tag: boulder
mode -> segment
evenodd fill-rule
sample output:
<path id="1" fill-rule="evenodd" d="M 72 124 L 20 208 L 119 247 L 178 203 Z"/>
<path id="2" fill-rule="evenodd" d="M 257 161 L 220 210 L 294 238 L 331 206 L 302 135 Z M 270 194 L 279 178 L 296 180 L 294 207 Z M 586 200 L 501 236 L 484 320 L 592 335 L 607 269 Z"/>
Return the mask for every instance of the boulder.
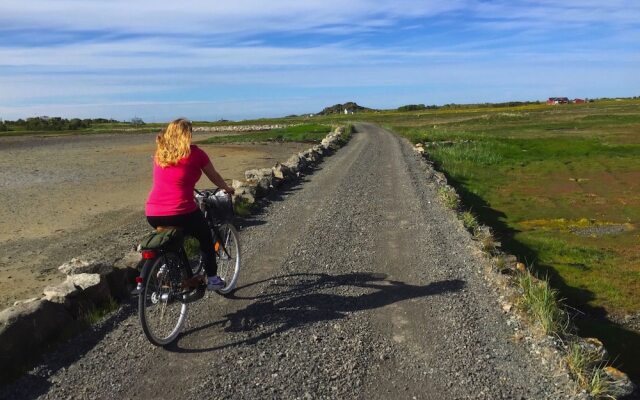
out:
<path id="1" fill-rule="evenodd" d="M 88 274 L 85 273 L 81 274 L 71 275 L 67 277 L 67 281 L 73 284 L 77 288 L 81 289 L 77 296 L 83 300 L 86 300 L 93 304 L 102 304 L 106 302 L 111 298 L 108 284 L 105 278 L 98 274 Z"/>
<path id="2" fill-rule="evenodd" d="M 67 334 L 73 325 L 73 319 L 64 306 L 44 300 L 37 300 L 10 307 L 0 312 L 0 372 L 1 380 L 6 380 L 14 376 L 36 359 L 49 344 Z"/>
<path id="3" fill-rule="evenodd" d="M 631 395 L 635 390 L 635 385 L 629 378 L 625 373 L 611 366 L 604 367 L 605 374 L 612 380 L 619 398 L 625 397 Z"/>
<path id="4" fill-rule="evenodd" d="M 114 269 L 131 268 L 139 268 L 139 264 L 143 261 L 139 252 L 137 251 L 130 251 L 122 256 L 122 257 L 116 260 L 113 265 Z"/>
<path id="5" fill-rule="evenodd" d="M 273 174 L 274 178 L 280 181 L 280 182 L 288 180 L 292 178 L 295 174 L 292 173 L 290 168 L 287 166 L 278 162 L 273 168 L 272 166 Z"/>
<path id="6" fill-rule="evenodd" d="M 326 148 L 328 147 L 335 148 L 337 147 L 337 143 L 340 136 L 340 134 L 335 133 L 337 132 L 333 132 L 329 134 L 321 141 L 321 145 Z"/>
<path id="7" fill-rule="evenodd" d="M 317 162 L 318 158 L 317 154 L 312 150 L 308 149 L 303 152 L 298 154 L 300 157 L 307 161 L 308 164 L 313 164 Z"/>
<path id="8" fill-rule="evenodd" d="M 71 307 L 70 301 L 70 297 L 80 291 L 80 289 L 67 279 L 67 280 L 59 284 L 45 287 L 43 291 L 44 296 L 45 299 L 54 303 L 65 305 L 67 307 Z"/>
<path id="9" fill-rule="evenodd" d="M 38 297 L 33 297 L 35 298 L 31 298 L 24 300 L 19 300 L 14 302 L 13 305 L 13 306 L 17 306 L 21 304 L 35 302 L 35 301 L 39 301 L 41 299 Z"/>
<path id="10" fill-rule="evenodd" d="M 274 176 L 272 168 L 263 168 L 261 169 L 257 169 L 249 170 L 245 171 L 245 177 L 248 182 L 255 184 L 256 188 L 256 194 L 258 197 L 262 197 L 266 195 L 272 189 Z"/>
<path id="11" fill-rule="evenodd" d="M 250 204 L 255 203 L 257 186 L 248 182 L 243 181 L 233 180 L 232 182 L 232 186 L 235 190 L 235 193 L 233 197 L 234 202 L 240 199 Z"/>
<path id="12" fill-rule="evenodd" d="M 298 172 L 302 168 L 301 165 L 301 159 L 299 155 L 295 154 L 290 157 L 283 165 L 284 165 L 289 168 L 292 173 L 294 174 Z"/>
<path id="13" fill-rule="evenodd" d="M 94 273 L 103 275 L 108 273 L 112 271 L 112 266 L 104 263 L 93 260 L 89 260 L 89 261 L 76 258 L 72 258 L 70 261 L 57 268 L 66 275 L 69 275 L 87 273 L 93 274 Z"/>
<path id="14" fill-rule="evenodd" d="M 583 348 L 584 348 L 591 354 L 597 355 L 602 361 L 608 358 L 608 353 L 604 345 L 599 339 L 590 337 L 591 338 L 584 338 L 580 341 Z"/>
<path id="15" fill-rule="evenodd" d="M 320 145 L 316 145 L 312 147 L 312 150 L 317 153 L 320 158 L 322 158 L 322 155 L 323 157 L 326 150 Z"/>

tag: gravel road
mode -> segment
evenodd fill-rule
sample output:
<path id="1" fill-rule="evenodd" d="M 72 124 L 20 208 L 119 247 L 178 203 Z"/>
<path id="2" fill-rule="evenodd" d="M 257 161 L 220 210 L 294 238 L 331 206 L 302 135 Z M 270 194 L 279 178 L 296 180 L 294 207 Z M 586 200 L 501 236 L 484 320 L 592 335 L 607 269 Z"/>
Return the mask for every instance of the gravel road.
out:
<path id="1" fill-rule="evenodd" d="M 437 203 L 434 186 L 425 179 L 425 166 L 405 141 L 374 125 L 360 124 L 350 143 L 324 162 L 303 183 L 274 198 L 260 214 L 240 226 L 245 258 L 239 288 L 231 299 L 212 294 L 192 306 L 186 330 L 174 345 L 166 349 L 152 347 L 143 337 L 133 306 L 127 304 L 108 320 L 46 356 L 45 361 L 14 384 L 0 389 L 1 398 L 105 398 L 242 398 L 485 399 L 563 399 L 565 387 L 514 338 L 481 271 L 481 261 L 469 237 L 452 213 Z"/>

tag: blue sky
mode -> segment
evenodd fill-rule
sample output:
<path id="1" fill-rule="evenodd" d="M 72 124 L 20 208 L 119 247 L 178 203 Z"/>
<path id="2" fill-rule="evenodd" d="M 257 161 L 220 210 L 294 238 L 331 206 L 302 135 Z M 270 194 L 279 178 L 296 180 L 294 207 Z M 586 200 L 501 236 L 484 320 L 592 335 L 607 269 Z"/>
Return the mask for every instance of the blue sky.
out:
<path id="1" fill-rule="evenodd" d="M 392 108 L 411 103 L 431 104 L 541 100 L 551 96 L 586 97 L 640 96 L 640 3 L 636 0 L 573 0 L 501 1 L 479 0 L 420 1 L 408 0 L 289 0 L 220 2 L 199 0 L 166 1 L 160 0 L 3 0 L 0 4 L 0 118 L 13 119 L 41 115 L 72 117 L 105 117 L 125 120 L 137 115 L 148 121 L 166 121 L 182 115 L 195 120 L 239 119 L 316 112 L 328 105 L 350 101 L 374 108 Z"/>

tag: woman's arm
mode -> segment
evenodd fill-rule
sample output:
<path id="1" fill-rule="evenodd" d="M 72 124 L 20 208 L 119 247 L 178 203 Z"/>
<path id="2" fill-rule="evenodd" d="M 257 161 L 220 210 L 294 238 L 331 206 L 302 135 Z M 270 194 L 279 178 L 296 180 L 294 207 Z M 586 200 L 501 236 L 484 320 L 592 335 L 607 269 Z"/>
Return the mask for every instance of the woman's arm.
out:
<path id="1" fill-rule="evenodd" d="M 219 173 L 216 171 L 211 162 L 209 162 L 203 169 L 203 171 L 208 178 L 213 183 L 218 187 L 222 189 L 226 192 L 230 194 L 234 194 L 235 190 L 231 187 L 229 187 Z"/>

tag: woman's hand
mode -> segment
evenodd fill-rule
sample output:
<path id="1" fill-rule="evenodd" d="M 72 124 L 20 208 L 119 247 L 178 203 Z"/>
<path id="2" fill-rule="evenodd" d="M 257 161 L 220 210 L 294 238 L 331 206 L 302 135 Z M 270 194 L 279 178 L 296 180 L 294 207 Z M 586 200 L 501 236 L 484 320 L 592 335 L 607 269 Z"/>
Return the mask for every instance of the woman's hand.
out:
<path id="1" fill-rule="evenodd" d="M 226 187 L 222 189 L 228 194 L 233 195 L 235 193 L 235 189 L 232 187 L 226 186 Z"/>

